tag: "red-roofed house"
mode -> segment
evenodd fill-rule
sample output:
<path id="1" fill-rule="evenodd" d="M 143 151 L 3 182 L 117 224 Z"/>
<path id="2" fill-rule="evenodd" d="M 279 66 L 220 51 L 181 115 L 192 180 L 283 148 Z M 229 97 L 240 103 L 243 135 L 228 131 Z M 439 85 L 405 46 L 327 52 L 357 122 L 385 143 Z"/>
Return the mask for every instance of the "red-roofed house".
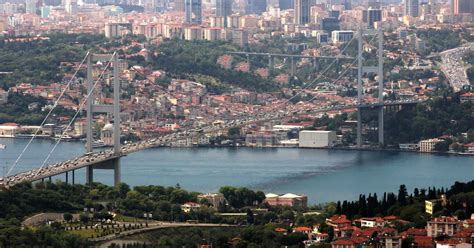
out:
<path id="1" fill-rule="evenodd" d="M 451 236 L 453 235 L 460 229 L 461 223 L 457 218 L 453 217 L 437 217 L 439 218 L 434 218 L 430 221 L 427 222 L 427 235 L 430 237 L 437 237 L 442 235 L 446 235 Z"/>
<path id="2" fill-rule="evenodd" d="M 431 248 L 435 247 L 433 242 L 433 238 L 432 237 L 422 236 L 414 236 L 413 238 L 413 242 L 416 246 L 418 248 Z"/>
<path id="3" fill-rule="evenodd" d="M 295 232 L 299 232 L 307 234 L 311 233 L 313 229 L 308 227 L 300 226 L 302 227 L 297 227 L 293 228 L 294 233 Z"/>

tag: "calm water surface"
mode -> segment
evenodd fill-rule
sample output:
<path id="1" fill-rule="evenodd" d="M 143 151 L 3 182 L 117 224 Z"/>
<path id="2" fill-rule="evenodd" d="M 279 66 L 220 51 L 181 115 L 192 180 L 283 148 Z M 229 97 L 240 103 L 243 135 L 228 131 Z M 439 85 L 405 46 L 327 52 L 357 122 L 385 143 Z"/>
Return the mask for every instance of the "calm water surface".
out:
<path id="1" fill-rule="evenodd" d="M 411 153 L 359 151 L 296 149 L 208 148 L 158 148 L 132 154 L 122 159 L 122 180 L 129 185 L 145 185 L 149 184 L 171 186 L 178 184 L 189 190 L 204 192 L 215 192 L 223 185 L 244 186 L 269 192 L 283 193 L 290 192 L 308 194 L 310 203 L 317 203 L 348 199 L 356 199 L 360 193 L 397 191 L 400 184 L 406 184 L 408 188 L 433 186 L 446 187 L 457 181 L 474 180 L 474 157 L 438 155 Z M 51 140 L 35 140 L 13 172 L 17 172 L 40 166 L 54 144 Z M 28 141 L 21 139 L 0 139 L 0 143 L 8 145 L 5 150 L 0 150 L 0 167 L 11 166 Z M 60 143 L 50 161 L 62 161 L 84 153 L 84 144 L 78 142 Z M 113 172 L 105 170 L 95 170 L 95 180 L 112 185 Z M 84 182 L 86 170 L 82 169 L 76 173 L 76 182 Z M 54 179 L 64 180 L 64 176 L 58 176 Z"/>

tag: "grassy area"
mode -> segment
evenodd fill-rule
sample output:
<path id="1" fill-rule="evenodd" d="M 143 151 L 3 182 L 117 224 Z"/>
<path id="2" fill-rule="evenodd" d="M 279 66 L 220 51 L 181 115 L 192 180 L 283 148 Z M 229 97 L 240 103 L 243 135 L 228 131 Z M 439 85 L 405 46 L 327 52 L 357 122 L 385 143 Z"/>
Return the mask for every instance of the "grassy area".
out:
<path id="1" fill-rule="evenodd" d="M 67 231 L 68 233 L 78 235 L 84 238 L 90 238 L 94 236 L 95 237 L 96 237 L 98 233 L 95 230 L 91 229 L 82 229 L 80 230 L 73 230 Z"/>
<path id="2" fill-rule="evenodd" d="M 145 222 L 146 220 L 141 218 L 137 218 L 128 216 L 124 216 L 124 215 L 117 214 L 114 218 L 115 221 L 122 222 Z"/>

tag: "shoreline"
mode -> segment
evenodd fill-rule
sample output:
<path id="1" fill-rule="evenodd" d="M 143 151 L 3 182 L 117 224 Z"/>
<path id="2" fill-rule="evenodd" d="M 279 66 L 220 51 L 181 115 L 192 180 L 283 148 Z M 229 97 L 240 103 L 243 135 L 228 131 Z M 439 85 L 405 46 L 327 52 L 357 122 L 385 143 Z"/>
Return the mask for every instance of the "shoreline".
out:
<path id="1" fill-rule="evenodd" d="M 294 149 L 317 150 L 336 150 L 359 151 L 372 151 L 395 152 L 411 153 L 426 154 L 447 155 L 464 156 L 474 156 L 474 153 L 470 153 L 464 152 L 465 153 L 443 152 L 436 151 L 430 152 L 422 152 L 414 150 L 405 150 L 393 148 L 367 147 L 358 148 L 356 147 L 324 147 L 306 148 L 294 146 L 266 146 L 262 147 L 252 146 L 243 146 L 245 145 L 238 146 L 234 146 L 224 145 L 220 146 L 212 145 L 199 145 L 195 146 L 160 146 L 154 148 L 160 148 L 164 147 L 171 148 L 234 148 L 236 149 L 241 148 L 264 149 Z M 22 140 L 31 138 L 31 136 L 17 136 L 13 137 L 9 136 L 10 137 L 0 137 L 0 139 L 22 139 Z M 48 136 L 36 136 L 36 138 L 46 140 L 57 141 L 57 138 Z M 73 138 L 71 139 L 62 139 L 62 141 L 67 142 L 79 142 L 84 143 L 80 138 Z"/>

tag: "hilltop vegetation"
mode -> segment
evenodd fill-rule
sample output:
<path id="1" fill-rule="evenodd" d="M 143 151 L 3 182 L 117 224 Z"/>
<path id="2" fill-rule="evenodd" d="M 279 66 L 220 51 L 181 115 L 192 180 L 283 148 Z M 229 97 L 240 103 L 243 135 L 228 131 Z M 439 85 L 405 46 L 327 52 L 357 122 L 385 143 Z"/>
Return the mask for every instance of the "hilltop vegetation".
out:
<path id="1" fill-rule="evenodd" d="M 0 75 L 0 86 L 7 88 L 21 82 L 39 84 L 48 84 L 54 82 L 60 82 L 63 78 L 64 71 L 60 71 L 60 62 L 80 62 L 85 55 L 87 50 L 95 48 L 106 40 L 102 35 L 52 34 L 49 39 L 20 42 L 7 42 L 8 38 L 0 39 L 0 72 L 10 72 L 12 74 Z"/>
<path id="2" fill-rule="evenodd" d="M 224 42 L 192 41 L 194 42 L 179 40 L 169 40 L 162 43 L 158 46 L 151 46 L 150 49 L 152 55 L 149 62 L 154 69 L 161 69 L 171 74 L 172 77 L 190 79 L 194 80 L 196 76 L 202 75 L 214 78 L 222 84 L 260 92 L 275 90 L 275 84 L 270 80 L 256 76 L 250 73 L 236 71 L 231 69 L 224 69 L 217 64 L 218 57 L 229 51 L 236 51 L 237 47 L 231 44 Z M 211 87 L 211 91 L 216 90 Z M 153 54 L 157 52 L 156 56 Z"/>

